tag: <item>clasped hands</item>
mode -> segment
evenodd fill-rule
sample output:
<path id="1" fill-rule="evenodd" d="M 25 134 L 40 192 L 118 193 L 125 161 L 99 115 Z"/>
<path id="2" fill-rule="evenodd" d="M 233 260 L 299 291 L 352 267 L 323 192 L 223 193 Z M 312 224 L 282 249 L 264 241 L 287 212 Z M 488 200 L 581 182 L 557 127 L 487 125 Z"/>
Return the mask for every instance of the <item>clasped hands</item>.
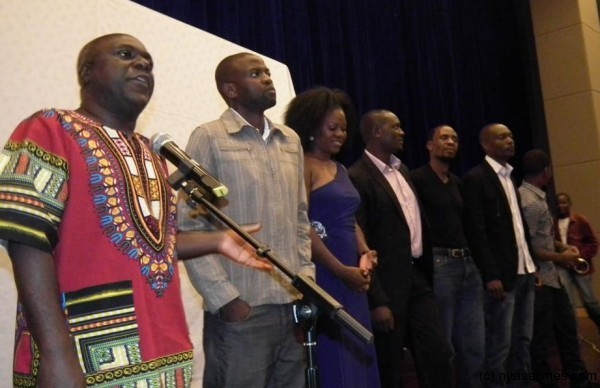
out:
<path id="1" fill-rule="evenodd" d="M 576 264 L 581 255 L 579 249 L 573 245 L 569 245 L 565 244 L 562 248 L 563 248 L 560 253 L 560 259 L 557 263 L 564 267 L 569 268 L 573 268 Z"/>
<path id="2" fill-rule="evenodd" d="M 369 288 L 371 280 L 371 273 L 377 265 L 377 252 L 373 250 L 368 250 L 363 252 L 360 258 L 358 267 L 350 266 L 343 266 L 341 273 L 337 275 L 349 288 L 359 292 L 366 292 Z"/>

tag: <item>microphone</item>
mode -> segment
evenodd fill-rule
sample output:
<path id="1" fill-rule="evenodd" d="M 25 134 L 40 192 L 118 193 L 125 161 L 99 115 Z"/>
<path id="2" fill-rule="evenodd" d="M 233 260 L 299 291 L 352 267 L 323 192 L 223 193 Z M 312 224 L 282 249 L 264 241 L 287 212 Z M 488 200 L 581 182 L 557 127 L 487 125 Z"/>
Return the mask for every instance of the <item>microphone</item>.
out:
<path id="1" fill-rule="evenodd" d="M 183 174 L 187 178 L 191 179 L 198 184 L 206 191 L 218 198 L 226 197 L 228 189 L 181 149 L 175 143 L 169 135 L 159 132 L 151 137 L 152 148 L 154 152 L 163 156 L 178 168 Z"/>

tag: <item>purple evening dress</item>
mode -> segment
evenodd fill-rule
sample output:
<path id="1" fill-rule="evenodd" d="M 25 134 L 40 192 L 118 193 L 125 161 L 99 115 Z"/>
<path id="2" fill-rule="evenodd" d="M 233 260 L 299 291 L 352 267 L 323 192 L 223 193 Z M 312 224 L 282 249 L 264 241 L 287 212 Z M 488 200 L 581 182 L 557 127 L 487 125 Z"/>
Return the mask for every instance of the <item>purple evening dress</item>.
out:
<path id="1" fill-rule="evenodd" d="M 316 361 L 319 369 L 321 388 L 337 387 L 376 388 L 380 386 L 374 345 L 367 345 L 352 333 L 323 314 L 318 318 L 317 331 Z M 310 193 L 309 210 L 309 218 L 315 230 L 330 251 L 345 265 L 358 266 L 359 258 L 355 229 L 355 215 L 360 203 L 360 196 L 352 184 L 344 167 L 337 162 L 337 172 L 334 180 Z M 372 332 L 370 317 L 366 293 L 360 293 L 350 289 L 338 278 L 322 266 L 317 263 L 316 268 L 317 283 L 343 305 L 344 309 L 353 317 Z"/>

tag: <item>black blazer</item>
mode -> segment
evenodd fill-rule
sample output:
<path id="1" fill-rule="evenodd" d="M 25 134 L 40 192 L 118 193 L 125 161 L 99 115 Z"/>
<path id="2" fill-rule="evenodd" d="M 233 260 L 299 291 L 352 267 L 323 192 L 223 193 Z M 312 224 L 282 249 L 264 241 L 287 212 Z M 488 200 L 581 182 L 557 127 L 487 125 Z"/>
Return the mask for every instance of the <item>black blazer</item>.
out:
<path id="1" fill-rule="evenodd" d="M 361 203 L 357 216 L 357 221 L 364 233 L 369 247 L 377 251 L 379 263 L 374 272 L 371 286 L 368 293 L 371 309 L 387 304 L 394 311 L 402 311 L 401 306 L 409 295 L 415 269 L 412 262 L 410 231 L 400 204 L 392 188 L 374 163 L 364 153 L 361 158 L 349 168 L 349 175 L 361 197 Z M 427 221 L 421 209 L 423 232 L 423 257 L 419 258 L 419 263 L 428 278 L 431 279 L 432 258 L 429 247 L 426 243 L 426 235 Z M 407 169 L 401 167 L 400 171 L 416 194 L 409 177 Z"/>
<path id="2" fill-rule="evenodd" d="M 465 230 L 472 255 L 480 270 L 484 283 L 494 280 L 501 280 L 506 291 L 512 289 L 516 279 L 518 267 L 518 249 L 515 236 L 512 215 L 507 197 L 498 176 L 490 165 L 484 160 L 481 164 L 475 167 L 462 177 L 460 187 L 465 205 Z M 534 254 L 531 246 L 529 233 L 522 210 L 521 202 L 518 190 L 515 190 L 523 223 L 526 241 L 531 255 Z"/>

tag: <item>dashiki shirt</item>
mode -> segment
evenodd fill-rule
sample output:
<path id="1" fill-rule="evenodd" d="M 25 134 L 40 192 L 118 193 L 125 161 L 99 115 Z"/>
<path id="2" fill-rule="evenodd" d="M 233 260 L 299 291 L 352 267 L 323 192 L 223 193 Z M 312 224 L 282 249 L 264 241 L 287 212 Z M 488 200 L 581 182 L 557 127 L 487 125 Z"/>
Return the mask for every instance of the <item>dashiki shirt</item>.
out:
<path id="1" fill-rule="evenodd" d="M 139 134 L 130 135 L 101 125 L 73 111 L 43 110 L 23 121 L 14 132 L 0 154 L 0 239 L 18 242 L 53 253 L 67 325 L 89 387 L 188 387 L 191 381 L 192 353 L 180 293 L 180 284 L 175 255 L 176 222 L 174 197 L 166 182 L 164 161 L 150 151 L 148 140 Z M 29 332 L 23 313 L 23 306 L 18 303 L 14 357 L 14 387 L 33 387 L 39 368 L 39 351 Z"/>

